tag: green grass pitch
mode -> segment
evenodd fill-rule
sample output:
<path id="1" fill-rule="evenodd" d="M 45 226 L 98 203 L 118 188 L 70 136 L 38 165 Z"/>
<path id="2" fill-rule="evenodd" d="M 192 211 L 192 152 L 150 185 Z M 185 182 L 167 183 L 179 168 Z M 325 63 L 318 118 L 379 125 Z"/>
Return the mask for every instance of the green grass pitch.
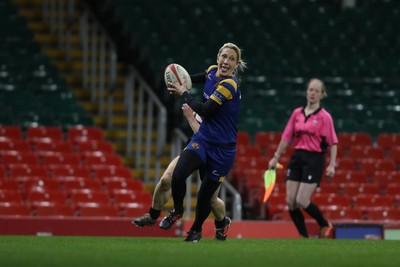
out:
<path id="1" fill-rule="evenodd" d="M 367 267 L 400 266 L 400 241 L 388 240 L 343 240 L 293 239 L 229 239 L 225 242 L 218 242 L 208 238 L 204 238 L 198 243 L 190 243 L 182 242 L 183 238 L 150 238 L 128 237 L 66 237 L 52 236 L 48 237 L 32 236 L 0 236 L 0 267 L 27 267 L 40 266 L 69 267 L 92 266 L 96 267 L 111 266 L 140 267 L 166 266 L 210 267 L 215 266 L 222 267 L 226 266 L 231 267 L 239 266 L 244 267 L 260 266 L 269 267 L 275 267 L 286 266 L 290 267 L 301 266 L 311 267 L 346 266 L 352 267 L 357 266 Z"/>

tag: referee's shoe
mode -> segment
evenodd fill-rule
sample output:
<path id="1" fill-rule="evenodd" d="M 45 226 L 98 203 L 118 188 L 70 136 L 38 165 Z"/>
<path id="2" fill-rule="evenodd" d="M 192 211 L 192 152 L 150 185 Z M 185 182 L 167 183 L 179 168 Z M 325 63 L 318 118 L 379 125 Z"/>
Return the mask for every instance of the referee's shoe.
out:
<path id="1" fill-rule="evenodd" d="M 327 239 L 332 238 L 333 238 L 333 225 L 329 222 L 328 221 L 328 226 L 322 227 L 320 229 L 319 238 Z"/>

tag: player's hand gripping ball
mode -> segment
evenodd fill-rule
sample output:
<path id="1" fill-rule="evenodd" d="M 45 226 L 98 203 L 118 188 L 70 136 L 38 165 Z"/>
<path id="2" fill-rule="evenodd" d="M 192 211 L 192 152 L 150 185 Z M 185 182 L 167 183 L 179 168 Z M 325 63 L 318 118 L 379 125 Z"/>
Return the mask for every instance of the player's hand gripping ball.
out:
<path id="1" fill-rule="evenodd" d="M 187 91 L 190 92 L 191 88 L 192 88 L 192 84 L 190 76 L 186 70 L 181 65 L 174 63 L 172 63 L 166 67 L 164 74 L 164 78 L 167 88 L 168 84 L 181 85 L 186 84 Z"/>

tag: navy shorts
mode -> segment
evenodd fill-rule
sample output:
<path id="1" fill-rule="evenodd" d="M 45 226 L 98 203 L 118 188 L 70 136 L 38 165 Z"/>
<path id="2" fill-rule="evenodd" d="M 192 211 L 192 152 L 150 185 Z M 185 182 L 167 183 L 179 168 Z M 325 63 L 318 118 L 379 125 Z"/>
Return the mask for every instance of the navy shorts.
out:
<path id="1" fill-rule="evenodd" d="M 287 167 L 287 171 L 286 180 L 307 183 L 311 184 L 316 183 L 319 185 L 322 179 L 325 167 L 325 157 L 323 153 L 319 152 L 312 152 L 304 150 L 295 150 L 289 162 Z"/>
<path id="2" fill-rule="evenodd" d="M 214 181 L 219 182 L 223 182 L 226 176 L 229 172 L 233 165 L 235 158 L 236 150 L 236 146 L 211 144 L 197 137 L 193 136 L 191 141 L 185 148 L 192 150 L 198 154 L 201 158 L 205 164 L 205 175 Z"/>

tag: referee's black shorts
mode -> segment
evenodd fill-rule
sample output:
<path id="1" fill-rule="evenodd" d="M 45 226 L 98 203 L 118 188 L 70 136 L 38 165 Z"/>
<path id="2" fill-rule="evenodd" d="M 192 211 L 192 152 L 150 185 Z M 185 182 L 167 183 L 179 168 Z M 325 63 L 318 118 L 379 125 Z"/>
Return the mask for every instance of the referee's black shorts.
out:
<path id="1" fill-rule="evenodd" d="M 287 173 L 286 180 L 301 182 L 310 184 L 317 183 L 318 187 L 322 179 L 325 167 L 325 157 L 323 153 L 319 152 L 312 152 L 304 150 L 295 150 L 288 164 L 287 169 Z"/>

